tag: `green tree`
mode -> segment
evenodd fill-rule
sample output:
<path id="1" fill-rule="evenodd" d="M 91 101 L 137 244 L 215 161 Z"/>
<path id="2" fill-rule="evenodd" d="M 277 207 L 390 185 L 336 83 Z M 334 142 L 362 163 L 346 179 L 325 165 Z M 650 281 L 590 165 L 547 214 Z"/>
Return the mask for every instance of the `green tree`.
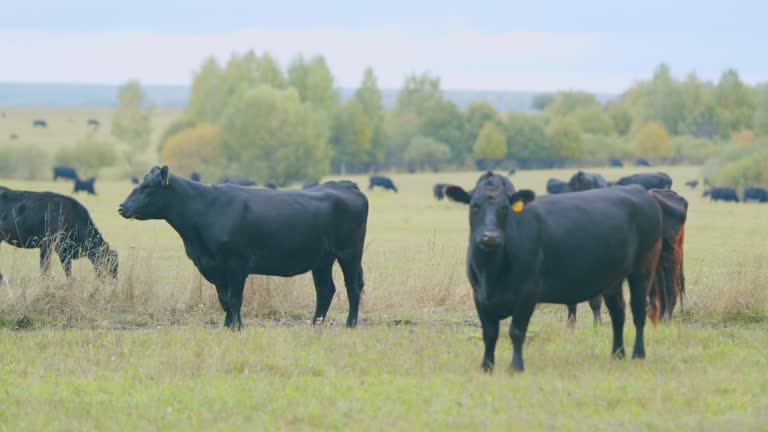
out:
<path id="1" fill-rule="evenodd" d="M 334 78 L 323 57 L 319 56 L 312 57 L 309 61 L 306 61 L 303 56 L 299 55 L 293 60 L 288 69 L 288 82 L 290 86 L 296 89 L 300 97 L 301 101 L 311 105 L 317 110 L 330 114 L 334 113 L 339 103 L 340 98 L 338 93 L 334 86 Z"/>
<path id="2" fill-rule="evenodd" d="M 494 121 L 487 121 L 481 128 L 473 148 L 473 155 L 477 160 L 494 161 L 499 161 L 504 159 L 507 153 L 506 137 L 504 133 Z"/>
<path id="3" fill-rule="evenodd" d="M 638 86 L 639 95 L 636 103 L 637 113 L 639 120 L 638 124 L 650 123 L 654 122 L 663 125 L 667 131 L 673 134 L 677 134 L 683 131 L 685 120 L 685 108 L 682 90 L 680 83 L 672 78 L 669 68 L 666 64 L 661 64 L 657 68 L 651 80 Z"/>
<path id="4" fill-rule="evenodd" d="M 733 132 L 745 128 L 751 128 L 753 123 L 755 110 L 755 103 L 751 89 L 742 82 L 737 72 L 733 69 L 729 69 L 722 74 L 717 86 L 714 91 L 715 100 L 721 120 L 721 136 L 727 137 Z"/>
<path id="5" fill-rule="evenodd" d="M 510 113 L 505 117 L 504 127 L 506 131 L 509 156 L 514 159 L 522 161 L 532 161 L 548 159 L 552 156 L 550 146 L 544 125 L 545 120 L 543 115 L 537 115 L 522 113 Z"/>
<path id="6" fill-rule="evenodd" d="M 413 114 L 421 118 L 425 117 L 431 111 L 439 104 L 443 102 L 443 94 L 440 85 L 440 79 L 426 73 L 419 75 L 412 75 L 408 76 L 401 90 L 398 95 L 396 103 L 396 112 L 403 114 Z"/>
<path id="7" fill-rule="evenodd" d="M 360 106 L 372 128 L 370 151 L 370 155 L 369 160 L 374 163 L 383 161 L 385 154 L 385 129 L 384 125 L 385 117 L 385 113 L 382 96 L 377 83 L 377 79 L 372 68 L 368 67 L 365 71 L 361 85 L 354 93 L 353 98 Z"/>
<path id="8" fill-rule="evenodd" d="M 585 133 L 599 135 L 610 135 L 614 133 L 613 123 L 609 115 L 599 106 L 593 104 L 593 106 L 578 108 L 567 116 L 574 120 Z"/>
<path id="9" fill-rule="evenodd" d="M 230 170 L 263 182 L 272 181 L 281 184 L 312 178 L 319 178 L 327 173 L 330 153 L 326 142 L 316 122 L 316 118 L 309 105 L 303 104 L 296 89 L 279 90 L 266 86 L 259 86 L 242 94 L 234 100 L 223 114 L 219 127 L 223 139 L 221 143 L 224 155 L 231 166 Z"/>
<path id="10" fill-rule="evenodd" d="M 186 110 L 187 116 L 195 122 L 216 122 L 228 103 L 228 96 L 226 92 L 226 80 L 224 72 L 213 57 L 209 57 L 202 65 L 200 69 L 195 75 L 193 79 L 190 97 Z"/>
<path id="11" fill-rule="evenodd" d="M 489 121 L 499 123 L 500 121 L 498 112 L 487 102 L 482 101 L 480 102 L 473 102 L 468 105 L 464 113 L 464 136 L 463 141 L 466 143 L 474 143 L 477 139 L 480 130 L 485 123 Z"/>
<path id="12" fill-rule="evenodd" d="M 442 164 L 449 160 L 450 156 L 450 150 L 448 146 L 430 137 L 417 136 L 412 139 L 406 151 L 405 156 L 406 160 L 417 168 L 422 170 L 425 166 L 437 172 Z"/>
<path id="13" fill-rule="evenodd" d="M 118 88 L 118 97 L 119 103 L 112 119 L 112 135 L 119 140 L 128 145 L 135 151 L 145 151 L 149 145 L 152 128 L 151 122 L 153 107 L 144 107 L 145 94 L 139 82 L 134 80 L 126 83 Z"/>
<path id="14" fill-rule="evenodd" d="M 370 161 L 372 157 L 374 130 L 374 123 L 366 114 L 365 109 L 359 101 L 353 98 L 343 106 L 336 117 L 330 141 L 332 147 L 334 151 L 334 161 L 342 175 L 346 173 L 349 165 L 356 166 Z"/>
<path id="15" fill-rule="evenodd" d="M 618 135 L 623 136 L 627 135 L 631 129 L 632 125 L 632 114 L 621 102 L 611 102 L 607 104 L 607 112 L 613 125 L 613 129 Z"/>
<path id="16" fill-rule="evenodd" d="M 183 130 L 169 138 L 163 148 L 161 159 L 170 166 L 173 171 L 188 174 L 194 171 L 199 171 L 216 163 L 220 157 L 219 146 L 220 138 L 216 126 L 208 123 L 201 123 L 195 127 Z"/>
<path id="17" fill-rule="evenodd" d="M 555 101 L 556 97 L 553 93 L 544 93 L 542 94 L 538 94 L 533 97 L 531 103 L 531 108 L 535 110 L 542 111 L 544 110 Z"/>
<path id="18" fill-rule="evenodd" d="M 438 141 L 442 142 L 448 145 L 455 160 L 462 160 L 469 152 L 469 144 L 465 144 L 464 139 L 464 119 L 462 113 L 452 101 L 444 100 L 439 103 L 428 113 L 422 119 L 422 124 L 420 130 L 421 135 L 433 137 Z"/>
<path id="19" fill-rule="evenodd" d="M 556 93 L 554 102 L 548 105 L 546 109 L 546 112 L 554 116 L 565 116 L 579 109 L 599 106 L 599 103 L 593 94 L 587 92 L 570 91 L 566 92 L 560 92 Z"/>
<path id="20" fill-rule="evenodd" d="M 562 160 L 577 159 L 583 156 L 584 148 L 584 143 L 583 134 L 577 123 L 573 120 L 568 118 L 561 118 L 554 121 L 549 129 L 550 142 L 552 153 Z"/>
<path id="21" fill-rule="evenodd" d="M 668 133 L 664 126 L 658 123 L 649 123 L 642 126 L 637 132 L 633 141 L 633 149 L 636 155 L 640 157 L 653 158 L 665 158 L 671 156 L 673 151 Z"/>
<path id="22" fill-rule="evenodd" d="M 60 148 L 54 155 L 54 162 L 59 165 L 65 165 L 74 167 L 84 176 L 96 175 L 101 168 L 113 166 L 117 160 L 114 146 L 111 142 L 104 140 L 100 140 L 89 134 L 72 146 Z"/>
<path id="23" fill-rule="evenodd" d="M 760 85 L 757 90 L 756 107 L 753 124 L 754 131 L 758 136 L 763 137 L 768 136 L 768 84 Z"/>

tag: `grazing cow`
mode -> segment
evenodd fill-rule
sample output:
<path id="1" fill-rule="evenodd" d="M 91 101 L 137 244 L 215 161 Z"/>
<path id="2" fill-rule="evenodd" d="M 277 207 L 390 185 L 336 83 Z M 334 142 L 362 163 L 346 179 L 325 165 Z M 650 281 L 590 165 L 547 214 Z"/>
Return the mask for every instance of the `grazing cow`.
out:
<path id="1" fill-rule="evenodd" d="M 536 199 L 533 191 L 523 190 L 509 194 L 496 174 L 486 173 L 480 177 L 472 194 L 457 186 L 448 186 L 444 192 L 453 199 L 470 205 L 469 219 L 470 227 L 467 270 L 483 332 L 485 348 L 482 365 L 487 372 L 493 369 L 495 347 L 499 332 L 499 321 L 511 316 L 512 322 L 509 332 L 513 345 L 512 369 L 519 372 L 524 370 L 522 349 L 529 321 L 537 303 L 575 304 L 602 294 L 611 317 L 613 329 L 613 356 L 624 357 L 623 332 L 625 313 L 622 286 L 623 279 L 629 280 L 631 309 L 636 330 L 633 358 L 645 358 L 643 334 L 646 317 L 646 300 L 660 254 L 662 222 L 659 205 L 644 188 L 634 185 L 547 196 Z"/>
<path id="2" fill-rule="evenodd" d="M 50 192 L 33 192 L 13 190 L 0 186 L 0 242 L 4 241 L 18 248 L 40 248 L 40 268 L 44 272 L 49 271 L 51 253 L 55 252 L 59 257 L 67 277 L 71 277 L 71 261 L 87 256 L 99 274 L 107 274 L 117 279 L 118 267 L 118 256 L 116 251 L 110 249 L 93 222 L 87 210 L 73 198 Z"/>
<path id="3" fill-rule="evenodd" d="M 704 192 L 703 195 L 704 197 L 709 196 L 711 201 L 739 202 L 738 196 L 736 192 L 733 188 L 723 187 L 713 187 L 709 190 Z"/>
<path id="4" fill-rule="evenodd" d="M 568 183 L 554 178 L 550 178 L 547 182 L 546 189 L 548 194 L 557 194 L 571 192 L 571 190 Z"/>
<path id="5" fill-rule="evenodd" d="M 444 190 L 447 185 L 448 187 L 448 184 L 440 183 L 433 185 L 433 193 L 434 197 L 438 200 L 442 200 L 444 197 Z"/>
<path id="6" fill-rule="evenodd" d="M 274 190 L 278 189 L 278 186 L 273 182 L 267 182 L 265 185 L 266 188 Z"/>
<path id="7" fill-rule="evenodd" d="M 39 120 L 39 119 L 33 121 L 33 127 L 36 127 L 47 128 L 47 122 L 44 120 Z"/>
<path id="8" fill-rule="evenodd" d="M 572 176 L 568 183 L 570 190 L 575 192 L 607 187 L 607 182 L 600 174 L 592 173 L 588 173 L 581 171 L 579 171 Z"/>
<path id="9" fill-rule="evenodd" d="M 134 176 L 132 176 L 131 179 L 132 184 L 137 185 L 138 185 L 140 181 L 139 181 L 138 177 Z"/>
<path id="10" fill-rule="evenodd" d="M 87 120 L 87 126 L 93 126 L 95 130 L 96 129 L 100 126 L 100 122 L 96 119 L 94 119 L 92 118 Z"/>
<path id="11" fill-rule="evenodd" d="M 650 162 L 648 160 L 640 158 L 642 159 L 636 159 L 635 164 L 637 166 L 651 166 Z"/>
<path id="12" fill-rule="evenodd" d="M 696 189 L 698 187 L 699 183 L 699 181 L 697 180 L 689 180 L 684 184 L 692 189 Z"/>
<path id="13" fill-rule="evenodd" d="M 760 202 L 768 202 L 768 191 L 762 188 L 754 187 L 747 187 L 744 189 L 743 200 L 745 202 L 752 200 Z"/>
<path id="14" fill-rule="evenodd" d="M 508 170 L 508 175 L 512 175 L 516 174 L 516 169 L 514 168 L 512 168 Z"/>
<path id="15" fill-rule="evenodd" d="M 190 174 L 189 179 L 198 183 L 201 182 L 201 177 L 199 173 L 195 171 L 194 171 Z"/>
<path id="16" fill-rule="evenodd" d="M 9 140 L 13 141 L 14 140 L 18 139 L 18 135 L 15 133 L 11 133 L 9 136 Z"/>
<path id="17" fill-rule="evenodd" d="M 305 182 L 304 182 L 302 186 L 302 189 L 308 189 L 316 186 L 320 183 L 316 180 L 309 180 Z"/>
<path id="18" fill-rule="evenodd" d="M 231 184 L 239 186 L 247 187 L 256 185 L 256 183 L 248 179 L 239 178 L 233 177 L 224 177 L 219 179 L 218 183 L 219 185 L 226 184 Z"/>
<path id="19" fill-rule="evenodd" d="M 648 190 L 655 189 L 670 189 L 672 184 L 672 180 L 670 176 L 662 172 L 655 173 L 647 173 L 635 174 L 618 179 L 617 185 L 621 185 L 638 184 L 644 187 Z"/>
<path id="20" fill-rule="evenodd" d="M 76 180 L 79 178 L 77 173 L 75 169 L 71 167 L 65 166 L 53 166 L 53 180 L 55 181 L 59 178 L 64 178 L 72 180 Z"/>
<path id="21" fill-rule="evenodd" d="M 579 171 L 573 175 L 568 184 L 569 188 L 572 192 L 583 192 L 589 190 L 609 187 L 607 183 L 601 175 L 592 173 L 587 173 Z M 601 307 L 602 299 L 600 294 L 589 299 L 588 303 L 593 313 L 593 325 L 596 326 L 601 323 Z M 575 327 L 576 320 L 577 304 L 567 304 L 568 316 L 567 320 L 570 327 Z"/>
<path id="22" fill-rule="evenodd" d="M 684 226 L 687 216 L 688 203 L 686 199 L 669 189 L 654 189 L 648 192 L 660 205 L 662 212 L 662 247 L 655 279 L 649 294 L 650 301 L 648 314 L 654 322 L 660 317 L 662 322 L 669 322 L 678 297 L 682 307 L 685 288 L 685 280 L 683 268 L 683 256 Z"/>
<path id="23" fill-rule="evenodd" d="M 611 159 L 610 162 L 610 166 L 613 167 L 623 167 L 623 165 L 624 165 L 622 161 L 618 159 Z"/>
<path id="24" fill-rule="evenodd" d="M 369 180 L 370 182 L 369 186 L 369 190 L 372 190 L 376 186 L 383 187 L 381 188 L 392 190 L 397 193 L 398 191 L 393 182 L 390 178 L 383 176 L 370 176 Z"/>
<path id="25" fill-rule="evenodd" d="M 330 181 L 306 190 L 286 190 L 250 189 L 229 185 L 205 185 L 172 175 L 165 167 L 154 167 L 118 208 L 119 214 L 125 218 L 143 220 L 156 219 L 165 220 L 178 232 L 184 243 L 186 253 L 204 277 L 216 287 L 220 303 L 226 313 L 225 327 L 242 328 L 241 311 L 244 283 L 248 275 L 253 274 L 289 277 L 312 271 L 317 301 L 313 322 L 324 319 L 335 293 L 332 272 L 334 262 L 338 260 L 344 276 L 350 306 L 347 322 L 348 328 L 357 325 L 359 302 L 363 287 L 362 257 L 367 224 L 368 200 L 353 182 L 345 181 Z"/>
<path id="26" fill-rule="evenodd" d="M 73 193 L 76 193 L 82 191 L 86 192 L 92 195 L 96 195 L 94 187 L 95 177 L 91 177 L 85 180 L 75 179 Z"/>

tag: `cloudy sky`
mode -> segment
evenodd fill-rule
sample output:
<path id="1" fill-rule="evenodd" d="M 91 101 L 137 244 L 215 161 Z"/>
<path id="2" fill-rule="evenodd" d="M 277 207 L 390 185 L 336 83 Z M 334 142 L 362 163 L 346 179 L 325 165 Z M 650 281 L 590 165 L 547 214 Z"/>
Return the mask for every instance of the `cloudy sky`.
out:
<path id="1" fill-rule="evenodd" d="M 768 81 L 768 58 L 765 54 L 768 29 L 764 23 L 768 6 L 765 2 L 692 0 L 596 1 L 509 1 L 395 0 L 368 2 L 362 0 L 320 1 L 275 0 L 268 2 L 242 0 L 187 1 L 137 0 L 116 2 L 75 0 L 4 1 L 0 15 L 0 81 L 39 82 L 118 83 L 134 77 L 150 84 L 187 84 L 204 57 L 211 55 L 224 60 L 233 52 L 268 51 L 285 64 L 297 53 L 325 55 L 340 86 L 356 86 L 366 66 L 374 67 L 382 87 L 398 88 L 408 73 L 428 71 L 441 76 L 444 88 L 526 90 L 581 89 L 600 92 L 616 92 L 651 74 L 657 63 L 666 62 L 679 77 L 693 71 L 705 78 L 715 80 L 724 69 L 734 66 L 748 83 Z"/>

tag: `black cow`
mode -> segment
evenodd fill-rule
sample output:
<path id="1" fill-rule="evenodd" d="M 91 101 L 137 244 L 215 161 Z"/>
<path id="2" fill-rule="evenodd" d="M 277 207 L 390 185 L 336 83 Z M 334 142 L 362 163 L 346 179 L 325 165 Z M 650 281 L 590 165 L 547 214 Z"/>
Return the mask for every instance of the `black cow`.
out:
<path id="1" fill-rule="evenodd" d="M 445 187 L 449 185 L 448 184 L 440 183 L 433 185 L 433 193 L 434 197 L 438 200 L 442 200 L 445 197 L 444 192 Z"/>
<path id="2" fill-rule="evenodd" d="M 648 160 L 640 158 L 642 159 L 636 159 L 635 164 L 637 166 L 651 166 L 650 162 Z"/>
<path id="3" fill-rule="evenodd" d="M 50 192 L 34 192 L 13 190 L 0 186 L 0 240 L 20 248 L 40 248 L 40 265 L 43 272 L 48 272 L 52 251 L 58 255 L 67 277 L 71 277 L 71 261 L 86 256 L 92 263 L 97 272 L 117 278 L 118 268 L 118 256 L 116 251 L 110 249 L 93 222 L 87 210 L 73 198 Z"/>
<path id="4" fill-rule="evenodd" d="M 36 127 L 47 128 L 47 122 L 44 120 L 34 120 L 33 123 L 33 127 Z"/>
<path id="5" fill-rule="evenodd" d="M 383 187 L 381 188 L 392 190 L 397 193 L 398 191 L 391 179 L 387 177 L 383 176 L 370 176 L 369 180 L 370 182 L 369 186 L 369 190 L 372 190 L 376 186 Z"/>
<path id="6" fill-rule="evenodd" d="M 267 182 L 265 185 L 266 188 L 274 190 L 278 189 L 278 185 L 273 182 Z"/>
<path id="7" fill-rule="evenodd" d="M 92 127 L 97 128 L 100 126 L 100 122 L 96 119 L 95 119 L 92 118 L 87 120 L 87 125 L 90 126 L 94 126 Z"/>
<path id="8" fill-rule="evenodd" d="M 139 177 L 133 176 L 131 178 L 131 183 L 135 185 L 139 184 L 140 182 L 138 178 Z"/>
<path id="9" fill-rule="evenodd" d="M 305 182 L 304 182 L 302 186 L 302 189 L 308 189 L 316 186 L 320 183 L 316 180 L 309 180 Z"/>
<path id="10" fill-rule="evenodd" d="M 618 159 L 611 159 L 610 162 L 610 166 L 613 167 L 623 167 L 623 165 L 624 165 L 622 161 Z"/>
<path id="11" fill-rule="evenodd" d="M 248 179 L 232 177 L 221 177 L 218 182 L 219 185 L 226 184 L 231 184 L 239 186 L 247 187 L 256 185 L 256 183 Z"/>
<path id="12" fill-rule="evenodd" d="M 648 192 L 660 205 L 662 212 L 663 227 L 662 234 L 662 247 L 659 262 L 655 279 L 649 294 L 650 301 L 648 314 L 654 322 L 660 317 L 662 322 L 669 322 L 678 297 L 682 303 L 685 290 L 685 280 L 683 268 L 683 255 L 684 227 L 687 217 L 688 201 L 670 189 L 655 189 Z"/>
<path id="13" fill-rule="evenodd" d="M 738 196 L 736 192 L 733 188 L 723 187 L 713 187 L 709 190 L 704 192 L 703 195 L 704 197 L 709 196 L 711 201 L 739 202 Z"/>
<path id="14" fill-rule="evenodd" d="M 470 205 L 470 228 L 467 270 L 483 332 L 485 348 L 482 366 L 487 372 L 493 369 L 495 346 L 499 332 L 499 321 L 511 316 L 512 321 L 509 333 L 514 347 L 512 367 L 515 371 L 524 371 L 522 348 L 529 321 L 537 303 L 575 304 L 602 294 L 611 317 L 613 328 L 613 356 L 624 357 L 623 334 L 625 312 L 622 290 L 622 281 L 628 278 L 631 296 L 630 302 L 636 331 L 633 358 L 645 358 L 643 334 L 646 317 L 646 298 L 655 273 L 661 247 L 662 218 L 658 203 L 644 188 L 634 185 L 547 196 L 535 200 L 535 194 L 527 189 L 509 195 L 497 175 L 487 173 L 480 177 L 472 195 L 457 186 L 448 186 L 444 192 L 453 199 Z"/>
<path id="15" fill-rule="evenodd" d="M 548 194 L 557 194 L 571 192 L 571 190 L 568 183 L 554 178 L 550 178 L 547 182 L 546 189 Z"/>
<path id="16" fill-rule="evenodd" d="M 18 139 L 18 135 L 15 133 L 11 133 L 9 136 L 9 140 L 13 141 L 14 140 Z"/>
<path id="17" fill-rule="evenodd" d="M 635 174 L 618 179 L 617 185 L 623 185 L 638 184 L 644 187 L 648 190 L 655 189 L 670 189 L 672 184 L 672 180 L 670 176 L 662 172 L 655 173 L 647 173 Z"/>
<path id="18" fill-rule="evenodd" d="M 568 183 L 570 190 L 575 192 L 607 187 L 607 182 L 600 174 L 592 173 L 587 173 L 583 171 L 579 171 L 572 176 Z"/>
<path id="19" fill-rule="evenodd" d="M 508 175 L 512 175 L 516 174 L 516 169 L 514 168 L 512 168 L 508 170 Z"/>
<path id="20" fill-rule="evenodd" d="M 609 187 L 607 183 L 601 175 L 592 173 L 587 173 L 579 171 L 572 176 L 568 184 L 569 188 L 572 192 L 583 192 L 589 190 Z M 601 307 L 602 299 L 600 294 L 589 299 L 588 303 L 593 313 L 593 323 L 596 327 L 601 321 Z M 576 320 L 577 304 L 567 304 L 568 316 L 567 320 L 570 327 L 575 327 Z"/>
<path id="21" fill-rule="evenodd" d="M 188 256 L 207 280 L 216 286 L 220 302 L 226 313 L 225 327 L 242 328 L 241 309 L 244 283 L 248 275 L 256 274 L 289 277 L 312 271 L 317 298 L 313 322 L 324 319 L 336 291 L 332 276 L 333 263 L 338 260 L 344 276 L 350 307 L 346 325 L 351 328 L 357 324 L 359 303 L 363 287 L 362 257 L 367 224 L 368 200 L 353 182 L 345 181 L 331 181 L 307 190 L 285 190 L 251 189 L 228 185 L 213 186 L 190 181 L 170 174 L 167 167 L 154 167 L 118 208 L 118 213 L 126 218 L 143 220 L 156 219 L 166 220 L 181 236 Z"/>
<path id="22" fill-rule="evenodd" d="M 59 178 L 64 178 L 72 180 L 76 180 L 79 178 L 77 173 L 75 169 L 71 167 L 65 166 L 53 166 L 53 180 L 55 181 Z"/>
<path id="23" fill-rule="evenodd" d="M 753 200 L 760 202 L 768 202 L 768 191 L 762 188 L 754 187 L 747 187 L 744 189 L 743 200 L 744 202 L 748 201 Z"/>
<path id="24" fill-rule="evenodd" d="M 96 195 L 94 187 L 95 177 L 91 177 L 85 180 L 75 179 L 73 193 L 76 193 L 82 191 L 86 192 L 92 195 Z"/>
<path id="25" fill-rule="evenodd" d="M 196 182 L 201 182 L 201 177 L 199 173 L 195 171 L 194 171 L 190 174 L 189 179 Z"/>
<path id="26" fill-rule="evenodd" d="M 689 180 L 684 184 L 692 189 L 698 188 L 699 182 L 698 180 Z"/>

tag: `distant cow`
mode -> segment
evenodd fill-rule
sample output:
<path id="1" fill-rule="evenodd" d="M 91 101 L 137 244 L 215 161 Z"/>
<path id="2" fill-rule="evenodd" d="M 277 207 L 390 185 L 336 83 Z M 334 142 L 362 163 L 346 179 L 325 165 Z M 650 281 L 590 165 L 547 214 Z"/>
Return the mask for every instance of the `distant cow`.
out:
<path id="1" fill-rule="evenodd" d="M 572 176 L 568 183 L 570 190 L 575 192 L 607 187 L 607 182 L 600 174 L 592 173 L 588 173 L 583 171 L 579 171 Z"/>
<path id="2" fill-rule="evenodd" d="M 11 133 L 9 136 L 9 140 L 13 141 L 14 140 L 18 139 L 18 135 L 15 133 Z"/>
<path id="3" fill-rule="evenodd" d="M 201 181 L 201 177 L 199 173 L 195 171 L 194 171 L 190 174 L 189 179 L 191 180 L 199 183 Z"/>
<path id="4" fill-rule="evenodd" d="M 485 347 L 482 366 L 487 371 L 493 370 L 495 347 L 499 333 L 499 321 L 511 316 L 512 322 L 509 332 L 513 346 L 512 369 L 519 372 L 524 369 L 522 348 L 530 319 L 538 303 L 574 304 L 602 294 L 611 316 L 613 331 L 612 355 L 624 357 L 623 327 L 626 318 L 621 284 L 627 278 L 631 295 L 630 303 L 636 331 L 633 358 L 645 358 L 643 334 L 646 318 L 646 299 L 655 274 L 661 247 L 662 216 L 657 201 L 643 188 L 637 185 L 608 188 L 536 198 L 532 191 L 522 190 L 509 195 L 497 175 L 487 173 L 480 177 L 471 195 L 458 186 L 447 186 L 445 194 L 457 201 L 470 204 L 469 221 L 469 246 L 467 254 L 467 271 L 482 328 Z"/>
<path id="5" fill-rule="evenodd" d="M 132 184 L 136 185 L 139 184 L 140 181 L 138 177 L 134 176 L 132 176 L 131 179 Z"/>
<path id="6" fill-rule="evenodd" d="M 397 193 L 398 191 L 393 182 L 390 178 L 383 176 L 370 176 L 369 181 L 370 181 L 369 186 L 369 190 L 373 189 L 375 185 L 376 186 L 383 187 L 381 188 L 392 190 Z"/>
<path id="7" fill-rule="evenodd" d="M 92 127 L 97 128 L 100 126 L 100 122 L 96 119 L 95 119 L 92 118 L 87 120 L 87 125 L 90 126 L 94 126 Z"/>
<path id="8" fill-rule="evenodd" d="M 687 218 L 688 203 L 686 199 L 669 189 L 655 189 L 648 192 L 657 201 L 662 209 L 662 247 L 656 275 L 649 294 L 649 315 L 654 322 L 660 316 L 662 322 L 669 322 L 678 297 L 682 305 L 685 288 L 685 280 L 683 266 L 684 225 Z"/>
<path id="9" fill-rule="evenodd" d="M 33 127 L 36 127 L 47 128 L 47 122 L 44 120 L 34 120 L 33 123 Z"/>
<path id="10" fill-rule="evenodd" d="M 40 248 L 40 267 L 43 272 L 48 272 L 52 252 L 58 255 L 67 277 L 71 277 L 71 261 L 87 256 L 99 274 L 106 274 L 116 278 L 118 271 L 118 256 L 116 251 L 110 249 L 93 222 L 87 210 L 73 198 L 49 192 L 39 192 L 17 191 L 0 186 L 0 242 L 4 241 L 18 248 Z"/>
<path id="11" fill-rule="evenodd" d="M 692 189 L 696 189 L 698 187 L 699 183 L 699 181 L 697 180 L 689 180 L 684 184 Z"/>
<path id="12" fill-rule="evenodd" d="M 264 187 L 274 190 L 278 189 L 278 185 L 273 182 L 267 182 Z"/>
<path id="13" fill-rule="evenodd" d="M 218 183 L 219 185 L 224 184 L 231 184 L 239 186 L 247 187 L 256 185 L 256 183 L 248 179 L 239 178 L 233 177 L 224 177 L 219 179 Z"/>
<path id="14" fill-rule="evenodd" d="M 739 202 L 738 196 L 736 192 L 733 188 L 723 187 L 712 187 L 709 191 L 704 192 L 703 196 L 709 196 L 711 201 Z"/>
<path id="15" fill-rule="evenodd" d="M 624 165 L 622 161 L 618 159 L 611 159 L 610 162 L 610 166 L 613 167 L 623 167 L 623 165 Z"/>
<path id="16" fill-rule="evenodd" d="M 53 169 L 53 180 L 55 181 L 59 178 L 64 178 L 72 180 L 76 180 L 79 178 L 77 173 L 75 169 L 71 167 L 65 166 L 54 166 Z"/>
<path id="17" fill-rule="evenodd" d="M 637 166 L 650 166 L 651 164 L 645 159 L 640 158 L 642 159 L 636 159 L 635 164 Z"/>
<path id="18" fill-rule="evenodd" d="M 744 202 L 752 200 L 760 202 L 768 202 L 768 191 L 762 188 L 754 187 L 745 187 L 743 197 Z"/>
<path id="19" fill-rule="evenodd" d="M 647 173 L 635 174 L 618 179 L 617 185 L 621 185 L 638 184 L 644 187 L 648 190 L 655 189 L 670 189 L 672 184 L 672 180 L 670 176 L 662 172 L 655 173 Z"/>
<path id="20" fill-rule="evenodd" d="M 75 179 L 73 193 L 76 193 L 82 191 L 92 195 L 96 195 L 94 185 L 95 181 L 95 177 L 91 177 L 85 180 Z"/>
<path id="21" fill-rule="evenodd" d="M 332 278 L 334 262 L 338 261 L 344 276 L 350 306 L 347 321 L 348 328 L 357 325 L 359 302 L 363 287 L 363 272 L 361 264 L 367 225 L 368 200 L 353 182 L 345 181 L 330 181 L 306 190 L 287 190 L 249 189 L 228 185 L 206 185 L 171 175 L 166 167 L 154 167 L 118 208 L 119 214 L 128 219 L 148 220 L 153 219 L 165 220 L 178 232 L 184 243 L 186 253 L 205 278 L 216 287 L 220 303 L 226 313 L 225 327 L 242 328 L 241 312 L 244 284 L 248 275 L 255 274 L 288 277 L 312 271 L 317 301 L 313 322 L 324 319 L 335 293 L 335 286 Z"/>
<path id="22" fill-rule="evenodd" d="M 569 188 L 572 192 L 582 192 L 590 190 L 609 187 L 607 183 L 601 175 L 593 173 L 588 173 L 579 171 L 572 176 L 568 184 Z M 601 307 L 602 299 L 600 295 L 588 299 L 589 306 L 593 313 L 593 323 L 596 327 L 601 321 Z M 568 316 L 567 320 L 570 327 L 574 327 L 576 322 L 577 304 L 567 304 Z"/>
<path id="23" fill-rule="evenodd" d="M 318 181 L 314 180 L 309 180 L 305 182 L 304 182 L 302 186 L 302 189 L 308 189 L 316 186 L 320 183 Z"/>
<path id="24" fill-rule="evenodd" d="M 512 175 L 516 174 L 516 169 L 514 168 L 512 168 L 508 170 L 508 175 Z"/>
<path id="25" fill-rule="evenodd" d="M 440 183 L 433 185 L 433 193 L 434 197 L 438 200 L 442 200 L 444 197 L 444 190 L 447 185 L 448 187 L 448 184 Z"/>
<path id="26" fill-rule="evenodd" d="M 546 189 L 548 194 L 557 194 L 571 192 L 571 190 L 568 183 L 554 178 L 550 178 L 547 182 Z"/>

